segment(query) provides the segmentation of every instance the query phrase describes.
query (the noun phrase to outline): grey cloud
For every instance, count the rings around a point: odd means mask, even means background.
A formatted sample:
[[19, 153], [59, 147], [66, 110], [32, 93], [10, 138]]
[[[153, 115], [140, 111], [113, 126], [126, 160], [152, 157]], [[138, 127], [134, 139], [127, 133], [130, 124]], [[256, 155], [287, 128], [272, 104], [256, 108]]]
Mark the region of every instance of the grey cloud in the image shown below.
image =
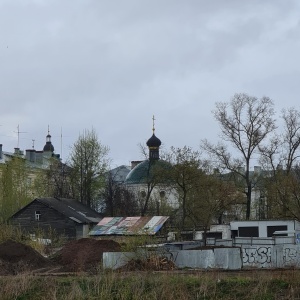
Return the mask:
[[22, 139], [24, 147], [30, 147], [33, 137], [42, 148], [49, 123], [56, 145], [61, 143], [59, 135], [62, 126], [64, 134], [64, 153], [68, 153], [69, 147], [76, 139], [81, 129], [94, 127], [103, 141], [110, 147], [112, 158], [126, 162], [139, 156], [138, 143], [146, 140], [151, 134], [151, 114], [157, 115], [157, 131], [166, 146], [187, 145], [197, 148], [201, 138], [217, 137], [218, 127], [210, 113], [215, 101], [226, 101], [236, 92], [248, 92], [257, 96], [270, 95], [280, 103], [287, 98], [293, 103], [299, 94], [296, 80], [299, 76], [299, 1], [261, 0], [244, 1], [236, 0], [204, 1], [200, 0], [182, 1], [177, 0], [157, 1], [98, 1], [94, 0], [78, 1], [33, 1], [29, 0], [1, 1], [0, 3], [0, 66], [1, 98], [0, 124], [4, 123], [0, 130], [0, 143], [12, 146], [12, 142], [4, 137], [13, 133], [18, 123], [28, 132]]

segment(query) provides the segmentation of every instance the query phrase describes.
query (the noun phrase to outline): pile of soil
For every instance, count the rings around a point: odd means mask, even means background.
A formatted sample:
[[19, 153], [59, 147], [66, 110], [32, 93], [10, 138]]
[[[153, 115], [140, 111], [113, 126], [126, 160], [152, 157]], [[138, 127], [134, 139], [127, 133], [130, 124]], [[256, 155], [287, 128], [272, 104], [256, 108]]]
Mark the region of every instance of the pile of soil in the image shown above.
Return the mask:
[[138, 259], [134, 259], [130, 260], [127, 264], [118, 269], [120, 271], [160, 271], [164, 270], [164, 271], [176, 269], [176, 265], [170, 260], [165, 257], [153, 256], [151, 256], [147, 258]]
[[95, 273], [99, 269], [101, 265], [103, 252], [117, 252], [122, 250], [120, 244], [112, 240], [98, 240], [87, 238], [82, 238], [82, 239], [71, 241], [66, 244], [61, 250], [57, 252], [53, 259], [57, 263], [64, 266], [65, 271], [75, 272], [84, 271], [91, 273]]
[[0, 244], [0, 275], [13, 275], [38, 269], [53, 267], [53, 263], [31, 247], [21, 243], [12, 240], [8, 240]]

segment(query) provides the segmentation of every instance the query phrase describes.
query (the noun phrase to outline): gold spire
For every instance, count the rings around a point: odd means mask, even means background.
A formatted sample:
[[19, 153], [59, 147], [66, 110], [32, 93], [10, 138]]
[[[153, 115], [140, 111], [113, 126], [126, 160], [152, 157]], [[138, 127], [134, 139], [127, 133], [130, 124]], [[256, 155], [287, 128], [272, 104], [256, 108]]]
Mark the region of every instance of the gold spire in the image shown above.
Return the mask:
[[154, 114], [152, 118], [153, 122], [153, 128], [152, 129], [154, 135], [155, 132], [155, 121]]

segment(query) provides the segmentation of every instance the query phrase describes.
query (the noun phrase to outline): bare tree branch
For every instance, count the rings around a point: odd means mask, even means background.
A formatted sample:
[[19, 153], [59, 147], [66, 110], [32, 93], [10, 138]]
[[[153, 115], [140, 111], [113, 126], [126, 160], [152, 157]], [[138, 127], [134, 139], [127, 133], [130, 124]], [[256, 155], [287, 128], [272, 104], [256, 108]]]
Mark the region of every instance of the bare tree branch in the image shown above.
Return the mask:
[[[250, 219], [251, 201], [251, 192], [253, 187], [250, 176], [250, 161], [253, 155], [255, 149], [257, 149], [261, 143], [275, 128], [275, 122], [273, 118], [274, 112], [272, 99], [264, 96], [260, 99], [241, 93], [243, 94], [235, 94], [230, 103], [222, 102], [216, 103], [216, 108], [213, 113], [220, 126], [221, 132], [221, 137], [223, 141], [227, 142], [237, 150], [237, 154], [233, 157], [223, 142], [216, 145], [212, 145], [206, 140], [203, 141], [202, 148], [214, 158], [218, 162], [220, 167], [241, 176], [244, 180], [246, 189], [245, 193], [247, 197], [246, 219]], [[243, 166], [244, 171], [240, 171]]]

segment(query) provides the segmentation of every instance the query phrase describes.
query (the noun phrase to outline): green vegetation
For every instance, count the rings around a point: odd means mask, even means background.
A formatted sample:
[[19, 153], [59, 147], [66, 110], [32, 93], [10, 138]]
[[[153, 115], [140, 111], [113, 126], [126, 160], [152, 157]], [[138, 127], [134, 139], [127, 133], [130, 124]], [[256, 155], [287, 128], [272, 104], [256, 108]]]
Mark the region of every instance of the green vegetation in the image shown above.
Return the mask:
[[181, 231], [187, 228], [194, 228], [201, 227], [206, 234], [211, 224], [216, 223], [222, 224], [225, 211], [228, 216], [232, 207], [237, 203], [237, 194], [236, 189], [233, 183], [222, 179], [218, 172], [213, 172], [213, 168], [211, 163], [202, 159], [200, 153], [188, 147], [178, 148], [171, 147], [170, 151], [164, 155], [172, 167], [164, 173], [171, 183], [176, 192], [180, 206], [175, 219], [172, 225], [176, 227]]
[[9, 239], [12, 239], [20, 242], [22, 239], [22, 231], [17, 227], [5, 224], [1, 224], [0, 231], [0, 243], [1, 243]]
[[208, 299], [298, 299], [300, 295], [300, 288], [299, 284], [300, 275], [300, 271], [290, 270], [280, 272], [279, 271], [254, 271], [242, 272], [240, 276], [230, 272], [218, 272], [176, 273], [150, 273], [142, 272], [124, 273], [104, 272], [94, 276], [62, 277], [42, 277], [23, 275], [11, 277], [4, 277], [0, 278], [0, 288], [2, 292], [1, 299], [76, 299]]
[[85, 129], [84, 133], [79, 136], [77, 141], [72, 146], [70, 161], [70, 166], [72, 170], [71, 175], [71, 181], [74, 192], [75, 199], [77, 199], [84, 204], [92, 208], [97, 209], [99, 204], [99, 192], [104, 186], [104, 174], [107, 170], [108, 161], [107, 156], [109, 149], [100, 142], [94, 128], [90, 131]]
[[13, 214], [18, 210], [30, 202], [31, 197], [31, 182], [30, 171], [27, 167], [24, 159], [20, 157], [16, 156], [10, 161], [5, 164], [0, 164], [0, 223], [4, 222]]
[[[42, 254], [45, 253], [46, 247], [48, 252], [51, 252], [53, 248], [62, 246], [65, 242], [65, 237], [58, 235], [55, 231], [50, 228], [46, 233], [42, 230], [37, 228], [34, 233], [35, 239], [30, 239], [29, 235], [23, 232], [19, 227], [6, 224], [1, 224], [0, 231], [0, 243], [4, 242], [8, 240], [13, 240], [27, 245], [31, 247], [37, 251]], [[45, 237], [51, 240], [51, 245], [47, 245], [47, 246], [42, 243], [38, 242], [39, 239], [45, 238]], [[1, 267], [1, 260], [0, 262], [0, 269]]]

